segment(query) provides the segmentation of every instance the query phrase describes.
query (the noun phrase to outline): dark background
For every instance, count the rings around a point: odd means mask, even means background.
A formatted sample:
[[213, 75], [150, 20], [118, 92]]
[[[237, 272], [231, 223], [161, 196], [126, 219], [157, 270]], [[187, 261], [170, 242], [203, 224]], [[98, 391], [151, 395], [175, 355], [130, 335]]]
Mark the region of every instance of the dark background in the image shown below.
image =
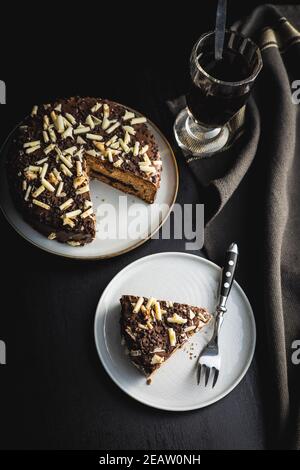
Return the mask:
[[[263, 389], [254, 361], [245, 379], [232, 393], [221, 401], [203, 410], [184, 413], [171, 413], [154, 410], [135, 402], [118, 389], [107, 376], [97, 356], [93, 336], [93, 322], [96, 305], [105, 286], [118, 271], [132, 261], [148, 254], [163, 251], [184, 251], [184, 241], [150, 241], [133, 252], [111, 260], [94, 262], [75, 262], [48, 255], [29, 245], [14, 232], [0, 214], [2, 279], [1, 287], [0, 338], [7, 343], [7, 366], [0, 366], [0, 449], [236, 449], [240, 448], [261, 449], [268, 445]], [[216, 0], [195, 2], [130, 2], [122, 9], [118, 1], [105, 10], [102, 3], [34, 3], [34, 8], [24, 7], [19, 3], [3, 13], [0, 36], [1, 54], [0, 79], [7, 83], [7, 104], [0, 107], [0, 137], [1, 143], [13, 126], [36, 104], [50, 101], [62, 96], [85, 95], [106, 97], [136, 108], [150, 117], [172, 141], [172, 121], [165, 104], [166, 100], [184, 93], [188, 76], [188, 57], [193, 43], [205, 31], [214, 27]], [[180, 173], [179, 202], [199, 202], [196, 185], [178, 153]], [[231, 0], [229, 4], [228, 24], [248, 13], [261, 2]]]

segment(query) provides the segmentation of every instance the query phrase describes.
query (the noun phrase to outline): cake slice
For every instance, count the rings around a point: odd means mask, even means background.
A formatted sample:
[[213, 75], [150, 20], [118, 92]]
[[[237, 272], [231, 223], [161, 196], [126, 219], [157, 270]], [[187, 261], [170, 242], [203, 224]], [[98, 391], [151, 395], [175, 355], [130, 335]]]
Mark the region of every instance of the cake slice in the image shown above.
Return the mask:
[[162, 300], [158, 301], [153, 298], [146, 298], [128, 295], [123, 295], [120, 300], [121, 306], [121, 320], [120, 318], [122, 342], [127, 348], [129, 356], [133, 364], [149, 379], [154, 372], [179, 348], [188, 341], [191, 336], [197, 332], [210, 321], [211, 317], [210, 313], [204, 308], [191, 306], [187, 304], [175, 303]]

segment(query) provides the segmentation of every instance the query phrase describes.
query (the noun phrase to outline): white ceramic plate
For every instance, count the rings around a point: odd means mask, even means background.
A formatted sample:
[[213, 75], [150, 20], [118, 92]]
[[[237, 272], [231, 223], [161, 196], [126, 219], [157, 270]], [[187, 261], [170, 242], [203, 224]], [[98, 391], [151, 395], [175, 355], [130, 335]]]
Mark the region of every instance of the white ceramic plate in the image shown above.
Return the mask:
[[[4, 214], [8, 221], [21, 236], [39, 248], [56, 255], [80, 259], [96, 259], [113, 257], [136, 248], [150, 238], [160, 227], [168, 217], [176, 198], [178, 187], [178, 172], [176, 160], [169, 143], [156, 126], [148, 120], [148, 125], [158, 144], [159, 150], [163, 163], [161, 184], [156, 197], [155, 204], [148, 204], [135, 197], [124, 193], [101, 182], [95, 180], [91, 182], [91, 193], [96, 215], [96, 222], [98, 228], [96, 238], [93, 242], [82, 247], [74, 247], [54, 241], [49, 240], [26, 223], [15, 207], [11, 199], [6, 176], [5, 163], [11, 137], [10, 135], [0, 151], [0, 205]], [[105, 234], [105, 227], [104, 219], [108, 219], [111, 228], [111, 221], [105, 212], [106, 204], [110, 204], [119, 214], [118, 222], [123, 228], [136, 217], [135, 210], [140, 211], [138, 233], [128, 236], [126, 231], [113, 237], [108, 238]], [[133, 110], [137, 116], [141, 114]], [[104, 229], [101, 229], [101, 222]], [[133, 233], [129, 229], [129, 234]]]
[[201, 387], [196, 384], [196, 357], [211, 334], [209, 327], [191, 338], [189, 343], [173, 355], [154, 375], [151, 385], [147, 385], [144, 377], [130, 362], [121, 345], [119, 324], [120, 310], [119, 298], [124, 294], [141, 295], [147, 297], [154, 296], [159, 299], [171, 300], [206, 307], [213, 313], [216, 306], [220, 268], [211, 262], [194, 255], [170, 252], [151, 255], [140, 259], [129, 265], [117, 274], [104, 290], [98, 305], [95, 318], [95, 341], [102, 364], [112, 379], [122, 390], [135, 399], [143, 403], [156, 408], [173, 411], [183, 411], [197, 409], [216, 402], [226, 395], [238, 384], [245, 374], [251, 362], [254, 353], [256, 338], [256, 331], [254, 317], [249, 301], [239, 285], [235, 281], [228, 302], [228, 310], [222, 328], [220, 338], [220, 346], [222, 357], [222, 367], [218, 381], [214, 389]]

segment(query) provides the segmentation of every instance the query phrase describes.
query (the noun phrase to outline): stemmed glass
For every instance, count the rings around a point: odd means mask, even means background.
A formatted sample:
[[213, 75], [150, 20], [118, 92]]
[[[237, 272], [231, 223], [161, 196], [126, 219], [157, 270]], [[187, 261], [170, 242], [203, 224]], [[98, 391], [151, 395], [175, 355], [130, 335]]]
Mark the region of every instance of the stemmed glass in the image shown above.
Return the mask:
[[193, 48], [190, 58], [190, 72], [191, 82], [186, 98], [187, 106], [178, 114], [174, 126], [174, 133], [179, 146], [187, 152], [197, 156], [207, 156], [217, 152], [225, 146], [230, 136], [230, 127], [228, 123], [246, 103], [253, 85], [262, 67], [262, 60], [259, 48], [253, 41], [231, 30], [226, 30], [224, 43], [223, 56], [221, 60], [216, 60], [214, 56], [215, 32], [210, 32], [202, 35]]

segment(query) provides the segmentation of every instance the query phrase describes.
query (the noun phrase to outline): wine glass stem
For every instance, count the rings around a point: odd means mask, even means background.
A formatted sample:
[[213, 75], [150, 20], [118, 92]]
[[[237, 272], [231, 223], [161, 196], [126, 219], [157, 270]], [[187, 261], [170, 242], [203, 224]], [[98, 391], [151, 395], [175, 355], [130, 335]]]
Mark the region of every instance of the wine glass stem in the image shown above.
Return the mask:
[[189, 135], [194, 138], [201, 140], [208, 140], [216, 138], [220, 133], [222, 128], [218, 127], [219, 128], [206, 128], [200, 125], [194, 120], [192, 116], [188, 115], [187, 119], [186, 120], [186, 129]]

